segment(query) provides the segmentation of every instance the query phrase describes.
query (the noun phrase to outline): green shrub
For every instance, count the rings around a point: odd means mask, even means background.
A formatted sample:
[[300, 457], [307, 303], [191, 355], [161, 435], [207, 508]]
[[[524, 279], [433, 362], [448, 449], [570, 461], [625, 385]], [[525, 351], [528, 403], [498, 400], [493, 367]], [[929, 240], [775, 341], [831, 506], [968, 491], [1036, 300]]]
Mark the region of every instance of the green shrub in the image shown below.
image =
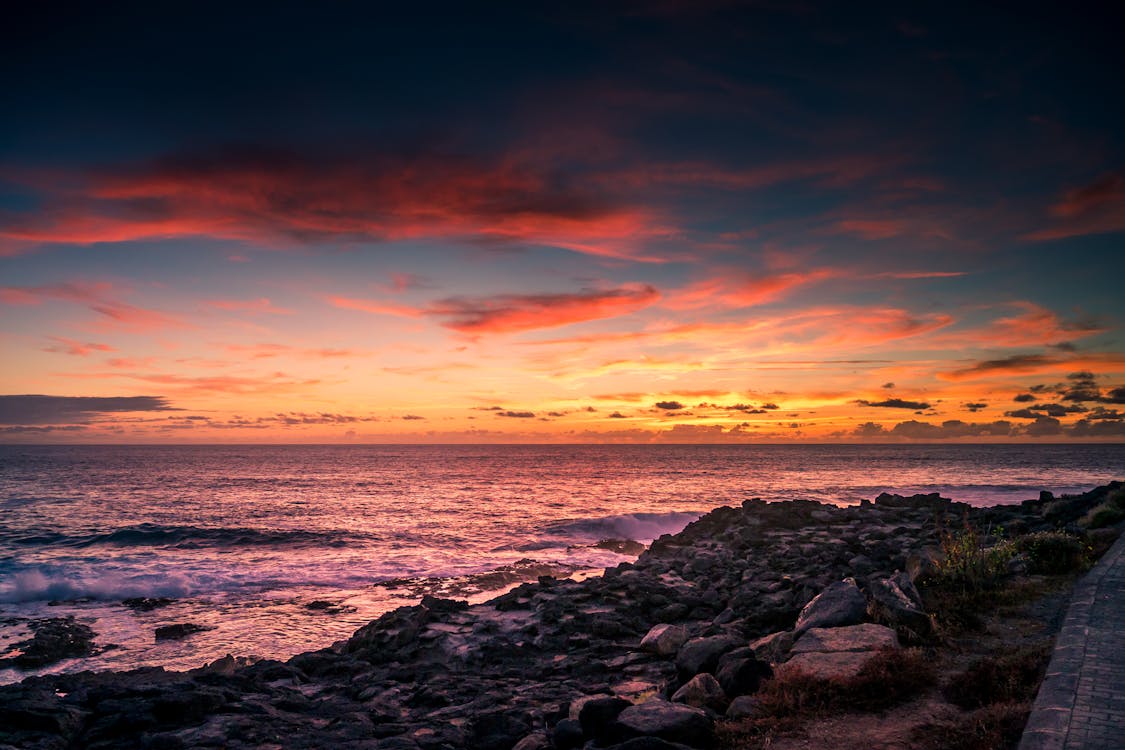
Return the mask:
[[940, 546], [945, 557], [936, 563], [934, 571], [926, 582], [930, 585], [967, 592], [976, 592], [996, 588], [1007, 575], [1009, 563], [1017, 552], [1011, 542], [1003, 542], [990, 546], [985, 546], [984, 539], [978, 530], [967, 524], [961, 531], [942, 533]]
[[1059, 574], [1077, 571], [1085, 568], [1088, 563], [1088, 550], [1082, 540], [1072, 535], [1056, 531], [1043, 531], [1019, 537], [1014, 542], [1016, 549], [1027, 554], [1029, 561], [1029, 571], [1034, 573]]
[[1092, 509], [1081, 519], [1079, 523], [1089, 529], [1097, 529], [1115, 525], [1125, 519], [1125, 488], [1114, 490], [1105, 501]]

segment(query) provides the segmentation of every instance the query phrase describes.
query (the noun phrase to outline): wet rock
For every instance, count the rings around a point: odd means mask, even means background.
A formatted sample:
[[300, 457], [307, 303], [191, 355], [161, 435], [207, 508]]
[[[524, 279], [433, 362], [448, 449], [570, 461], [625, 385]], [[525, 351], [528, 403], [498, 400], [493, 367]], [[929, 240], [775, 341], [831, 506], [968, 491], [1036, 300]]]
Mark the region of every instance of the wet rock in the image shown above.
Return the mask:
[[166, 597], [135, 597], [122, 600], [122, 605], [136, 612], [147, 612], [173, 604], [176, 600]]
[[625, 739], [636, 737], [655, 737], [672, 742], [682, 743], [694, 748], [712, 748], [715, 741], [713, 723], [704, 710], [693, 707], [661, 700], [651, 700], [625, 709], [618, 718], [616, 724]]
[[800, 612], [795, 628], [796, 632], [800, 633], [811, 628], [836, 627], [856, 624], [862, 621], [866, 613], [867, 601], [853, 579], [847, 579], [831, 585], [811, 600]]
[[73, 616], [30, 620], [29, 626], [33, 632], [32, 638], [14, 644], [8, 649], [20, 651], [15, 656], [0, 660], [0, 667], [13, 666], [22, 669], [35, 669], [52, 664], [64, 659], [88, 656], [95, 652], [94, 643], [95, 632], [87, 625], [77, 622]]
[[154, 632], [156, 640], [178, 640], [199, 632], [211, 630], [215, 628], [192, 623], [179, 623], [175, 624], [162, 626], [157, 627]]
[[681, 647], [688, 640], [688, 630], [683, 626], [668, 624], [659, 624], [652, 627], [640, 642], [641, 649], [663, 656], [670, 656], [677, 653]]
[[676, 666], [681, 676], [685, 679], [689, 679], [693, 676], [702, 672], [713, 672], [717, 667], [720, 657], [725, 653], [743, 644], [743, 642], [731, 636], [723, 635], [695, 638], [686, 641], [677, 654]]
[[645, 545], [631, 539], [603, 539], [590, 546], [594, 548], [607, 550], [621, 554], [630, 555], [640, 555], [645, 549]]
[[727, 707], [728, 699], [726, 694], [715, 677], [707, 673], [701, 673], [694, 677], [678, 689], [671, 697], [672, 702], [680, 703], [698, 708], [707, 708], [722, 713]]

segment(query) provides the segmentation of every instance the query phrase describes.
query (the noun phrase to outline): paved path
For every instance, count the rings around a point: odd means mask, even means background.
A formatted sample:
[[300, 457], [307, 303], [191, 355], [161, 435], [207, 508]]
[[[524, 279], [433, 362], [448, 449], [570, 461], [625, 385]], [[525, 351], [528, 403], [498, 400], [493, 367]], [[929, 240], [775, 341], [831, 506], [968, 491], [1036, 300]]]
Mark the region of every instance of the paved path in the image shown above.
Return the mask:
[[1125, 750], [1125, 538], [1124, 534], [1075, 587], [1048, 669], [1018, 750]]

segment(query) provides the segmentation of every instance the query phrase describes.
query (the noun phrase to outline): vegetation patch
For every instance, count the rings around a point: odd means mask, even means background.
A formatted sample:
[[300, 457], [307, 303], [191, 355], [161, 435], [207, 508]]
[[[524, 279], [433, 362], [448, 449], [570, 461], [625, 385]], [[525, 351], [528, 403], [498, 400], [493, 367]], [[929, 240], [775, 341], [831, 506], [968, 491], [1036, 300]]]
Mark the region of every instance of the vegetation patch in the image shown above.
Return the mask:
[[759, 742], [765, 737], [787, 732], [797, 728], [800, 720], [844, 712], [879, 712], [918, 698], [936, 682], [936, 675], [931, 656], [919, 649], [885, 649], [872, 656], [854, 677], [843, 679], [829, 679], [817, 677], [795, 668], [780, 668], [773, 679], [765, 681], [755, 697], [755, 714], [750, 718], [723, 723], [718, 727], [723, 747], [747, 747], [752, 740]]
[[1110, 493], [1105, 501], [1092, 509], [1080, 520], [1080, 524], [1089, 529], [1097, 529], [1115, 525], [1125, 520], [1125, 488], [1120, 488]]
[[984, 536], [974, 527], [967, 523], [960, 531], [941, 533], [941, 549], [944, 556], [936, 562], [934, 571], [929, 577], [927, 583], [934, 587], [965, 592], [976, 592], [989, 590], [999, 587], [1009, 572], [1009, 563], [1018, 551], [1010, 541], [986, 546]]
[[946, 687], [943, 692], [948, 701], [964, 709], [977, 709], [994, 704], [1027, 702], [1033, 700], [1045, 673], [1050, 657], [1050, 650], [1046, 642], [1033, 646], [1022, 648], [1007, 654], [985, 657], [976, 661], [965, 671], [955, 676]]
[[1090, 548], [1081, 538], [1059, 531], [1044, 531], [1020, 536], [1013, 541], [1018, 551], [1026, 554], [1028, 558], [1029, 572], [1056, 575], [1079, 571], [1087, 568], [1090, 561]]
[[1031, 709], [1030, 702], [1014, 703], [997, 703], [965, 714], [952, 721], [933, 723], [920, 726], [913, 731], [911, 747], [921, 750], [998, 750], [1017, 747]]

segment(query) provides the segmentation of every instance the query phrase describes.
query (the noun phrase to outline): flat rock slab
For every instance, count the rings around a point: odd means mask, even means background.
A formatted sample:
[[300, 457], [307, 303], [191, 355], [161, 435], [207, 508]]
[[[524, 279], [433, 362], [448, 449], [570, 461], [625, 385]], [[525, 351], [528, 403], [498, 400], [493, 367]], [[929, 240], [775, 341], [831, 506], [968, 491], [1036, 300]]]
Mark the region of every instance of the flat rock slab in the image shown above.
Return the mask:
[[849, 679], [855, 677], [866, 662], [873, 656], [873, 652], [867, 651], [856, 651], [852, 652], [808, 652], [795, 655], [786, 663], [785, 668], [797, 668], [806, 673], [822, 679]]
[[899, 645], [895, 632], [890, 628], [876, 624], [867, 623], [851, 626], [835, 628], [813, 628], [803, 633], [790, 650], [793, 655], [816, 652], [868, 652], [886, 648], [895, 648]]

